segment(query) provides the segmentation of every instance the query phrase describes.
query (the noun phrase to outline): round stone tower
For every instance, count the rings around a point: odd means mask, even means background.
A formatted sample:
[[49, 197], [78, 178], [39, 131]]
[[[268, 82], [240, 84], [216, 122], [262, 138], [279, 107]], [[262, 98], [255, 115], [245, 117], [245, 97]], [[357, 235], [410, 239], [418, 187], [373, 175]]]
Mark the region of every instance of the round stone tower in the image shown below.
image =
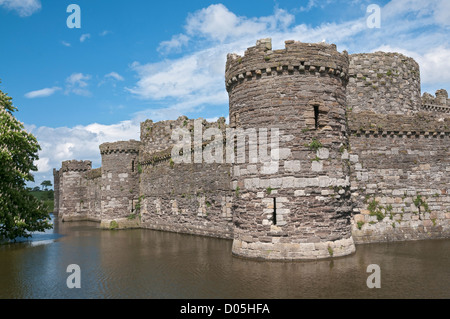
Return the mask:
[[102, 158], [102, 193], [101, 198], [102, 218], [111, 219], [125, 218], [133, 214], [139, 197], [139, 174], [140, 168], [138, 160], [139, 154], [140, 142], [132, 140], [130, 141], [123, 141], [112, 143], [105, 143], [100, 146], [100, 151]]
[[[59, 208], [59, 217], [64, 221], [72, 221], [85, 219], [88, 212], [88, 208], [86, 204], [86, 190], [85, 175], [87, 171], [91, 170], [92, 166], [92, 161], [78, 161], [74, 160], [72, 161], [66, 161], [62, 163], [62, 167], [58, 174], [60, 183], [59, 186], [58, 202]], [[55, 184], [55, 190], [56, 188], [56, 182]]]
[[349, 83], [347, 87], [347, 99], [348, 107], [355, 112], [369, 111], [381, 114], [413, 114], [420, 111], [422, 102], [421, 95], [420, 69], [418, 63], [413, 59], [398, 53], [375, 52], [371, 53], [354, 54], [349, 56]]
[[[229, 53], [226, 66], [226, 86], [229, 94], [230, 116], [230, 127], [235, 129], [237, 144], [246, 145], [245, 156], [237, 154], [232, 171], [232, 185], [236, 198], [233, 210], [234, 236], [233, 255], [252, 258], [280, 260], [306, 260], [344, 256], [354, 252], [355, 248], [351, 232], [350, 218], [351, 214], [346, 115], [346, 87], [348, 80], [348, 52], [338, 53], [335, 45], [323, 43], [313, 44], [288, 41], [284, 50], [272, 50], [271, 39], [263, 39], [246, 51], [244, 56]], [[253, 151], [256, 144], [258, 151], [256, 160]]]

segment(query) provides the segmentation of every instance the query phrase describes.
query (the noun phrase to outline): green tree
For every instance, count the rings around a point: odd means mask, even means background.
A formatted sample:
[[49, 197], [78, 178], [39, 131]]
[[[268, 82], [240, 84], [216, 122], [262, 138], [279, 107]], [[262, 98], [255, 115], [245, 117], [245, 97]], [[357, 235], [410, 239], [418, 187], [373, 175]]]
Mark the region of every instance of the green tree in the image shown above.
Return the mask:
[[31, 134], [25, 131], [23, 124], [18, 121], [12, 114], [18, 109], [12, 105], [12, 98], [0, 90], [0, 239], [5, 239], [14, 240], [18, 237], [30, 237], [32, 232], [39, 231], [43, 231], [52, 227], [49, 223], [49, 215], [44, 204], [39, 201], [26, 190], [26, 182], [34, 182], [33, 172], [38, 170], [34, 163], [39, 158], [38, 153], [40, 147], [35, 137]]
[[52, 185], [51, 181], [47, 180], [45, 182], [44, 180], [41, 184], [42, 188], [46, 190], [49, 189], [47, 188], [52, 186]]

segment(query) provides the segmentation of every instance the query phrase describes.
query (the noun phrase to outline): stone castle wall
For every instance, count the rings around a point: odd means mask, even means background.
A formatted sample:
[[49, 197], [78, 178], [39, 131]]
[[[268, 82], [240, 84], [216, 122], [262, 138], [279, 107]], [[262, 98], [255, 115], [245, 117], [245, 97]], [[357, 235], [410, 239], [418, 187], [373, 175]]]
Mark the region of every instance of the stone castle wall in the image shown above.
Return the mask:
[[[224, 117], [213, 123], [181, 117], [174, 121], [154, 122], [150, 120], [141, 123], [141, 140], [101, 144], [102, 167], [94, 170], [90, 161], [66, 161], [60, 170], [54, 170], [55, 210], [64, 221], [89, 219], [99, 221], [104, 228], [136, 227], [233, 239], [233, 253], [243, 257], [284, 260], [329, 258], [347, 255], [355, 250], [354, 244], [374, 242], [450, 237], [450, 102], [446, 90], [438, 90], [434, 96], [427, 93], [420, 97], [420, 68], [414, 60], [397, 53], [346, 54], [337, 52], [335, 45], [322, 43], [314, 44], [287, 41], [284, 50], [272, 50], [271, 39], [263, 39], [246, 51], [244, 56], [230, 54], [227, 58], [225, 82], [230, 101], [230, 125], [226, 126]], [[175, 162], [172, 158], [172, 149], [181, 139], [172, 139], [172, 133], [177, 129], [186, 132], [188, 162]], [[211, 150], [217, 141], [225, 139], [233, 142], [231, 150], [220, 144], [224, 161], [205, 164], [205, 150]], [[210, 128], [221, 133], [213, 139], [206, 133]], [[238, 141], [244, 141], [245, 152], [240, 154]], [[203, 143], [193, 143], [199, 135]]]
[[102, 188], [102, 168], [98, 168], [86, 172], [84, 177], [86, 185], [86, 204], [88, 211], [88, 216], [90, 220], [98, 221], [102, 221], [102, 208], [101, 204]]
[[141, 212], [142, 226], [151, 229], [193, 234], [224, 238], [232, 238], [232, 220], [231, 207], [233, 196], [229, 189], [229, 180], [230, 166], [225, 164], [172, 164], [168, 161], [162, 161], [151, 165], [144, 166], [142, 175], [141, 196]]
[[[223, 157], [223, 163], [199, 164], [194, 163], [193, 143], [194, 133], [194, 121], [182, 116], [178, 120], [161, 122], [155, 124], [149, 121], [142, 124], [141, 136], [144, 141], [141, 151], [140, 158], [142, 165], [140, 177], [140, 207], [142, 226], [151, 229], [162, 230], [224, 238], [232, 238], [232, 223], [231, 205], [233, 198], [230, 189], [230, 166]], [[192, 141], [189, 156], [189, 163], [175, 163], [171, 158], [171, 152], [174, 141], [170, 138], [174, 129], [184, 129]], [[220, 119], [216, 122], [212, 123], [199, 119], [201, 136], [208, 128], [217, 128], [224, 136], [226, 127], [224, 119]]]
[[420, 113], [413, 116], [399, 115], [394, 117], [363, 112], [350, 115], [349, 119], [351, 135], [350, 139], [351, 151], [348, 157], [352, 167], [352, 189], [355, 212], [353, 227], [353, 237], [357, 243], [392, 241], [417, 239], [440, 238], [450, 235], [450, 117], [442, 118], [424, 113]]

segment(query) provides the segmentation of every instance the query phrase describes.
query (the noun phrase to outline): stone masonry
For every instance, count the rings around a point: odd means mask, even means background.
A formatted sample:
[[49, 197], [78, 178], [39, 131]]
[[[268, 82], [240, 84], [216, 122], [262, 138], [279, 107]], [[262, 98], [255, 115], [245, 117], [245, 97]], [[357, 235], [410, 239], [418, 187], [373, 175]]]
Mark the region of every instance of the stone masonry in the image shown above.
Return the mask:
[[[381, 52], [350, 55], [338, 52], [335, 45], [323, 43], [311, 44], [286, 40], [285, 49], [273, 50], [270, 39], [261, 39], [242, 56], [229, 53], [226, 64], [225, 84], [230, 100], [230, 124], [226, 125], [224, 117], [213, 123], [181, 117], [177, 120], [154, 123], [150, 120], [141, 123], [141, 140], [101, 144], [102, 168], [93, 169], [90, 161], [65, 161], [60, 170], [54, 170], [55, 211], [63, 221], [96, 220], [105, 229], [142, 228], [232, 239], [234, 256], [267, 260], [306, 260], [346, 256], [354, 252], [357, 244], [450, 237], [450, 101], [446, 90], [421, 96], [419, 64], [402, 54]], [[171, 153], [179, 143], [177, 130], [184, 131], [188, 146], [181, 151], [185, 161], [175, 162]], [[205, 163], [206, 154], [215, 154], [215, 161]], [[203, 144], [194, 144], [197, 136], [203, 137]]]
[[226, 78], [230, 100], [230, 126], [244, 129], [279, 128], [282, 139], [279, 146], [279, 167], [274, 169], [267, 163], [234, 164], [233, 187], [241, 189], [234, 212], [234, 236], [233, 253], [240, 256], [267, 259], [305, 259], [347, 255], [354, 252], [355, 248], [351, 233], [350, 170], [341, 156], [340, 149], [348, 145], [346, 122], [346, 87], [348, 80], [348, 53], [338, 53], [335, 45], [323, 44], [311, 44], [287, 41], [285, 50], [272, 50], [270, 39], [258, 41], [256, 46], [248, 49], [242, 57], [230, 54], [227, 61]]

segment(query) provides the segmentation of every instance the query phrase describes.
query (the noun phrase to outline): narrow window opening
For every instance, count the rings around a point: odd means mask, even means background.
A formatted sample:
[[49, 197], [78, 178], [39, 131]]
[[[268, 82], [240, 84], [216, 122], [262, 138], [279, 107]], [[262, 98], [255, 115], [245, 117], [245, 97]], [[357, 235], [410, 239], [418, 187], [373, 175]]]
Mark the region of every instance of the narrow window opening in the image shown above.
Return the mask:
[[277, 225], [277, 217], [276, 208], [277, 210], [276, 203], [276, 198], [273, 198], [273, 204], [274, 208], [273, 215], [273, 225]]
[[319, 127], [319, 105], [314, 105], [314, 110], [315, 126], [316, 131]]
[[234, 114], [232, 116], [231, 126], [232, 128], [236, 128], [237, 126], [237, 116], [238, 115]]
[[133, 159], [132, 164], [132, 171], [134, 174], [135, 170], [135, 162]]

